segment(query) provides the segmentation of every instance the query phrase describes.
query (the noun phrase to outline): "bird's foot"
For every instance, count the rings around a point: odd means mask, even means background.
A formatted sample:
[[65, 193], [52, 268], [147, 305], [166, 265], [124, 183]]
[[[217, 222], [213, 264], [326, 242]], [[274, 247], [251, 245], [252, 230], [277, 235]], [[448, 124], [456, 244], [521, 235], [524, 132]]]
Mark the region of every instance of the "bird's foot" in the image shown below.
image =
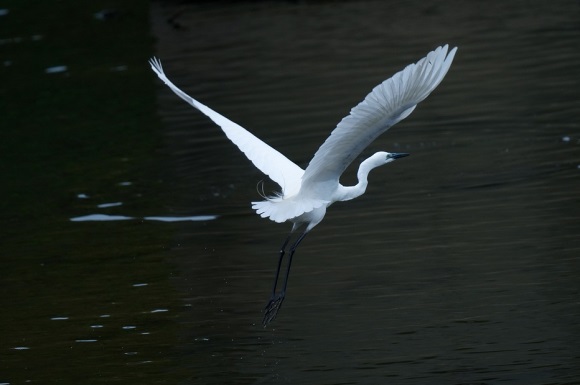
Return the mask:
[[285, 296], [285, 292], [281, 292], [272, 296], [272, 297], [264, 309], [264, 317], [262, 323], [264, 327], [265, 327], [276, 318], [277, 314], [281, 307]]

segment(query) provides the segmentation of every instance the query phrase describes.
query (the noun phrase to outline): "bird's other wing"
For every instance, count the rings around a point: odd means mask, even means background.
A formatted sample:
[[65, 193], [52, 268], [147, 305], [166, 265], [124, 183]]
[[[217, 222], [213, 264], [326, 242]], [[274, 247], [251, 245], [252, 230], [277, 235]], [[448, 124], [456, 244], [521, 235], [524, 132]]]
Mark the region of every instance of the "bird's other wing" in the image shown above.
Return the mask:
[[368, 94], [364, 100], [351, 110], [350, 114], [341, 121], [317, 151], [306, 169], [302, 179], [302, 188], [306, 190], [321, 181], [337, 180], [352, 161], [374, 140], [392, 126], [406, 117], [413, 111], [417, 104], [426, 98], [437, 86], [442, 80], [448, 71], [455, 55], [457, 48], [453, 48], [448, 54], [448, 44], [436, 49], [415, 64], [412, 64], [377, 86]]
[[262, 141], [242, 127], [201, 103], [188, 95], [173, 84], [165, 75], [160, 61], [156, 58], [152, 58], [149, 62], [152, 69], [158, 76], [173, 92], [192, 106], [196, 108], [208, 117], [214, 122], [219, 125], [226, 135], [246, 156], [258, 169], [267, 175], [274, 181], [281, 186], [284, 196], [293, 195], [299, 191], [301, 180], [304, 171], [298, 166], [282, 154]]

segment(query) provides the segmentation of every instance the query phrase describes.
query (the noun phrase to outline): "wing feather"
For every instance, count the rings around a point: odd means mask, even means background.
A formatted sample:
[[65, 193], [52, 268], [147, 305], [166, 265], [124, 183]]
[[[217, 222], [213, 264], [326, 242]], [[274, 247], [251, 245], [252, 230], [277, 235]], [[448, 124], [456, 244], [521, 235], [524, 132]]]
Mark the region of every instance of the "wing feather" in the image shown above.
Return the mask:
[[192, 106], [196, 108], [221, 127], [226, 135], [246, 156], [258, 169], [267, 175], [281, 187], [285, 196], [290, 195], [295, 195], [299, 190], [301, 182], [301, 178], [304, 173], [302, 169], [282, 154], [265, 143], [242, 127], [201, 103], [188, 95], [173, 84], [165, 75], [160, 61], [156, 58], [152, 58], [149, 63], [152, 69], [165, 84], [176, 94]]
[[367, 95], [365, 99], [351, 110], [350, 114], [341, 121], [314, 155], [302, 178], [302, 189], [311, 188], [313, 184], [323, 181], [333, 180], [337, 182], [340, 176], [352, 161], [373, 141], [392, 126], [406, 117], [415, 109], [416, 105], [426, 98], [437, 86], [442, 80], [448, 71], [455, 55], [457, 48], [453, 48], [448, 54], [448, 44], [436, 49], [415, 64], [412, 64], [377, 86]]

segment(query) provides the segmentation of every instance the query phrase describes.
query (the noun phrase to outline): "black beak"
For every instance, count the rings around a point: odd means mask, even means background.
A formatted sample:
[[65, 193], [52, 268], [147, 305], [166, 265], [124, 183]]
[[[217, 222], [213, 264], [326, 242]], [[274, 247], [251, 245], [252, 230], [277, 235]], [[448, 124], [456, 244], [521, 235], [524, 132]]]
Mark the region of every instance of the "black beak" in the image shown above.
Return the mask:
[[402, 158], [411, 155], [408, 153], [391, 153], [391, 157], [394, 159]]

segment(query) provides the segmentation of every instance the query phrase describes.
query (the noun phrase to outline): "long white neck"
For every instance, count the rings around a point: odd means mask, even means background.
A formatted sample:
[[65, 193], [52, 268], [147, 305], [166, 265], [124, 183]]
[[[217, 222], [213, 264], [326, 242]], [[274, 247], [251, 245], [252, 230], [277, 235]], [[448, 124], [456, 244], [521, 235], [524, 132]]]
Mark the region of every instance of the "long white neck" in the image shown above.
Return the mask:
[[377, 159], [375, 157], [371, 157], [363, 161], [360, 166], [357, 173], [358, 183], [354, 186], [348, 186], [343, 188], [342, 194], [341, 201], [345, 201], [353, 199], [358, 197], [365, 193], [366, 189], [368, 185], [368, 175], [372, 169], [373, 169], [384, 164], [384, 162], [377, 162]]

